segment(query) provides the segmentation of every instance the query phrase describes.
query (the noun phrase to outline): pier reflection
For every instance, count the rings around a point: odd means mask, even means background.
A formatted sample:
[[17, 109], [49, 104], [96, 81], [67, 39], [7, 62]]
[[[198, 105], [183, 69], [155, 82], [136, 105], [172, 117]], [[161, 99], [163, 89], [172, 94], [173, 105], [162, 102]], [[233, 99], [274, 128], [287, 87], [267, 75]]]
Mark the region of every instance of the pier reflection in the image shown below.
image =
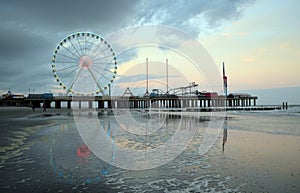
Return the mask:
[[111, 142], [113, 141], [118, 148], [122, 148], [136, 150], [150, 150], [158, 147], [162, 145], [172, 138], [177, 132], [185, 132], [185, 134], [192, 134], [197, 126], [197, 122], [204, 120], [191, 116], [182, 117], [181, 115], [173, 115], [162, 113], [158, 113], [152, 114], [145, 112], [138, 112], [140, 113], [132, 114], [133, 118], [129, 120], [126, 116], [122, 116], [122, 114], [115, 114], [115, 117], [111, 116], [103, 116], [99, 117], [100, 127], [100, 131], [97, 135], [105, 135]]
[[225, 149], [225, 144], [227, 141], [227, 127], [228, 129], [227, 121], [227, 117], [225, 117], [223, 127], [223, 135], [222, 150], [224, 153]]
[[[131, 122], [126, 119], [122, 118], [123, 113], [117, 112], [113, 115], [104, 114], [100, 116], [96, 113], [86, 112], [81, 112], [73, 115], [79, 117], [83, 124], [84, 130], [77, 132], [76, 124], [70, 123], [61, 126], [57, 129], [50, 148], [50, 164], [60, 179], [64, 179], [69, 183], [97, 183], [101, 181], [105, 175], [121, 170], [116, 163], [120, 163], [126, 161], [123, 151], [136, 152], [144, 152], [148, 162], [143, 162], [145, 166], [151, 165], [153, 160], [157, 163], [160, 161], [167, 163], [173, 159], [167, 161], [166, 154], [171, 152], [174, 159], [183, 152], [189, 143], [192, 144], [188, 152], [195, 156], [199, 153], [198, 150], [210, 121], [212, 121], [209, 116], [202, 116], [160, 113], [138, 112], [131, 112], [133, 117]], [[104, 161], [94, 152], [98, 146], [90, 146], [91, 143], [96, 143], [100, 140], [103, 145], [101, 151], [109, 153]], [[90, 141], [84, 141], [79, 132], [88, 132]], [[98, 125], [88, 125], [88, 122], [96, 119]], [[142, 157], [136, 157], [131, 163], [136, 164]], [[227, 139], [227, 134], [223, 133], [224, 136], [223, 141], [223, 148]], [[193, 144], [188, 140], [194, 140]], [[153, 151], [158, 151], [154, 155]], [[97, 126], [96, 128], [91, 126]]]

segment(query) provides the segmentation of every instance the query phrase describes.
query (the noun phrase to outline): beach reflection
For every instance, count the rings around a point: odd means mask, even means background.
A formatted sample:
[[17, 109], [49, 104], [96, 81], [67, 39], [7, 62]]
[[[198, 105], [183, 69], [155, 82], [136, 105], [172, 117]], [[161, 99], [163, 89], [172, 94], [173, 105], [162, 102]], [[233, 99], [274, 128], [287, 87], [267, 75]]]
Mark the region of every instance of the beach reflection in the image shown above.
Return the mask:
[[74, 124], [72, 123], [65, 123], [67, 124], [59, 125], [60, 129], [54, 129], [55, 132], [52, 137], [52, 141], [50, 145], [50, 150], [49, 155], [50, 161], [50, 166], [52, 167], [53, 171], [57, 177], [57, 180], [64, 180], [68, 184], [79, 186], [83, 183], [88, 184], [96, 184], [100, 182], [104, 175], [106, 175], [110, 173], [111, 166], [103, 162], [93, 155], [91, 151], [86, 144], [84, 144], [79, 135]]
[[223, 134], [222, 149], [223, 153], [225, 150], [225, 144], [227, 141], [227, 127], [228, 129], [227, 117], [225, 117], [223, 127]]
[[[111, 115], [103, 115], [96, 119], [90, 116], [86, 116], [82, 113], [78, 115], [74, 114], [74, 119], [80, 136], [84, 142], [88, 145], [92, 152], [98, 157], [107, 163], [111, 163], [111, 157], [116, 154], [113, 165], [125, 169], [141, 170], [155, 168], [167, 163], [178, 156], [189, 144], [197, 131], [197, 123], [201, 120], [194, 116], [190, 116], [172, 115], [163, 113], [138, 112], [134, 111], [130, 112], [126, 111], [118, 112], [115, 111], [113, 116]], [[110, 129], [108, 130], [108, 125]], [[109, 138], [107, 133], [109, 133]]]
[[[161, 166], [159, 170], [164, 171], [164, 176], [168, 176], [172, 173], [180, 179], [182, 178], [181, 173], [187, 172], [186, 177], [190, 175], [190, 171], [196, 176], [199, 167], [205, 170], [212, 167], [205, 164], [199, 154], [198, 149], [210, 121], [210, 117], [201, 117], [185, 115], [154, 114], [136, 113], [133, 118], [140, 122], [139, 127], [144, 124], [144, 135], [138, 135], [131, 132], [130, 123], [126, 122], [120, 122], [121, 119], [116, 120], [115, 116], [107, 115], [103, 115], [99, 117], [99, 123], [98, 128], [85, 128], [91, 132], [92, 140], [96, 141], [100, 141], [105, 138], [113, 147], [112, 152], [109, 156], [109, 162], [102, 160], [95, 156], [93, 150], [83, 141], [75, 130], [75, 125], [70, 124], [63, 126], [64, 130], [59, 130], [60, 134], [55, 137], [52, 147], [51, 162], [53, 167], [60, 178], [67, 177], [66, 181], [70, 182], [69, 177], [74, 181], [84, 183], [96, 183], [98, 179], [103, 179], [104, 175], [109, 175], [127, 171], [113, 166], [117, 161], [127, 161], [122, 159], [122, 156], [117, 149], [124, 149], [132, 151], [144, 151], [145, 153], [152, 152], [164, 145], [176, 134], [180, 136], [168, 149], [171, 150], [178, 148], [186, 143], [185, 136], [193, 136], [191, 143], [187, 145], [186, 150], [181, 153], [179, 161], [177, 157]], [[189, 163], [187, 168], [195, 168], [195, 170], [182, 171], [178, 173], [173, 171], [169, 171], [168, 167], [177, 168], [186, 167], [185, 163]], [[82, 120], [86, 121], [98, 116], [90, 113], [82, 113], [74, 116], [79, 116]], [[149, 164], [152, 160], [163, 161], [164, 157], [147, 156], [148, 160], [142, 163], [145, 165]], [[154, 175], [152, 181], [161, 177]], [[153, 125], [159, 127], [153, 129]], [[138, 128], [131, 128], [136, 131]], [[135, 175], [141, 175], [139, 172]], [[133, 160], [132, 164], [136, 164]], [[126, 124], [126, 129], [123, 128]], [[103, 168], [106, 168], [104, 173]], [[164, 154], [165, 152], [159, 152]]]
[[[31, 185], [30, 193], [35, 187], [42, 186], [42, 190], [37, 192], [46, 192], [47, 187], [52, 192], [57, 192], [71, 189], [77, 192], [86, 192], [88, 187], [90, 192], [96, 192], [100, 186], [108, 189], [102, 192], [170, 192], [174, 191], [185, 192], [196, 192], [202, 189], [209, 191], [227, 191], [226, 180], [216, 172], [211, 161], [215, 156], [199, 155], [199, 146], [202, 142], [209, 124], [212, 120], [206, 116], [172, 115], [165, 113], [149, 114], [145, 112], [133, 112], [133, 119], [140, 122], [139, 128], [129, 128], [135, 126], [129, 122], [123, 122], [123, 127], [119, 125], [114, 115], [101, 115], [98, 120], [98, 115], [88, 112], [81, 112], [76, 115], [84, 121], [85, 125], [85, 129], [91, 131], [91, 136], [94, 141], [100, 141], [104, 139], [113, 146], [112, 153], [108, 155], [108, 159], [105, 162], [95, 155], [92, 148], [81, 138], [74, 122], [70, 119], [66, 120], [60, 119], [57, 123], [50, 127], [46, 127], [31, 135], [35, 140], [32, 146], [28, 151], [16, 158], [21, 161], [16, 166], [25, 169], [24, 174], [18, 178], [15, 174], [15, 170], [8, 167], [2, 172], [13, 177], [10, 182], [17, 182], [27, 178]], [[136, 171], [123, 169], [113, 166], [118, 161], [125, 161], [117, 150], [119, 148], [134, 151], [141, 151], [145, 153], [150, 153], [166, 144], [176, 133], [179, 137], [164, 151], [159, 152], [163, 155], [186, 144], [186, 148], [172, 159], [158, 167], [146, 170]], [[98, 127], [94, 128], [88, 128], [87, 122], [96, 117], [99, 122]], [[142, 163], [145, 165], [154, 160], [160, 161], [164, 159], [157, 156], [147, 156], [148, 160]], [[15, 183], [16, 190], [21, 190], [26, 185], [24, 181], [22, 185]], [[192, 136], [192, 140], [188, 144], [185, 140], [187, 136]], [[34, 162], [24, 164], [28, 156]], [[144, 132], [143, 135], [138, 135], [132, 131]], [[16, 160], [9, 160], [8, 164], [16, 163]], [[40, 140], [39, 136], [43, 136], [46, 140]], [[32, 167], [32, 172], [27, 169]], [[33, 140], [28, 140], [28, 142], [33, 142]]]

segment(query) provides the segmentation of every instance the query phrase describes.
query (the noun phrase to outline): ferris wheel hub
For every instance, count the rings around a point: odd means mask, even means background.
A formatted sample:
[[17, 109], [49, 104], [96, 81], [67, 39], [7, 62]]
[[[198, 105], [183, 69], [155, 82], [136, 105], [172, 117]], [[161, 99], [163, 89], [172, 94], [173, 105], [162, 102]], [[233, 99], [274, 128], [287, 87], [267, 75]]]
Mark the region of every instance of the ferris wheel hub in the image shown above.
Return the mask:
[[85, 70], [86, 70], [91, 67], [91, 66], [93, 63], [93, 61], [89, 56], [85, 55], [83, 57], [82, 55], [78, 63], [80, 67], [84, 69]]

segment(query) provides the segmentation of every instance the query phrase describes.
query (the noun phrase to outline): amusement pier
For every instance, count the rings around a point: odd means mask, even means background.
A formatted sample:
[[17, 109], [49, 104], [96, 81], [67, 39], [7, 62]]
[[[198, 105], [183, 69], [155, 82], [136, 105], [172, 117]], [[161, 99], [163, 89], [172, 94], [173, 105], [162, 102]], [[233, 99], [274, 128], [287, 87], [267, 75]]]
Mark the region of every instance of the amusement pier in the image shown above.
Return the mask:
[[[257, 106], [257, 101], [258, 97], [245, 93], [231, 93], [227, 94], [227, 77], [225, 74], [225, 66], [223, 62], [223, 77], [224, 95], [220, 95], [216, 92], [200, 92], [194, 88], [198, 86], [194, 81], [187, 86], [183, 87], [174, 88], [168, 92], [165, 92], [160, 89], [152, 89], [151, 93], [148, 92], [148, 78], [146, 92], [143, 96], [135, 96], [131, 91], [129, 87], [127, 88], [122, 96], [112, 96], [108, 95], [100, 96], [55, 96], [51, 93], [35, 94], [30, 94], [26, 97], [23, 95], [16, 95], [11, 93], [11, 91], [3, 95], [0, 101], [0, 106], [17, 106], [37, 108], [52, 108], [59, 109], [64, 108], [71, 109], [76, 108], [80, 109], [82, 108], [107, 110], [116, 109], [149, 109], [156, 110], [179, 111], [209, 111], [252, 110], [266, 110], [287, 109], [287, 103], [285, 103], [281, 106]], [[147, 61], [147, 67], [148, 65], [148, 59]]]
[[[46, 108], [53, 108], [53, 104], [52, 106], [51, 103], [55, 103], [54, 108], [62, 108], [62, 104], [65, 103], [67, 108], [72, 108], [73, 104], [77, 103], [76, 108], [82, 108], [82, 103], [87, 103], [89, 108], [107, 109], [116, 108], [144, 109], [145, 108], [172, 108], [170, 109], [179, 108], [192, 108], [202, 110], [215, 109], [225, 107], [229, 110], [240, 109], [237, 107], [247, 107], [247, 109], [259, 109], [259, 107], [256, 107], [257, 96], [242, 96], [230, 98], [226, 98], [225, 96], [208, 97], [204, 96], [188, 96], [184, 97], [172, 96], [141, 97], [129, 96], [131, 97], [122, 96], [124, 97], [115, 97], [103, 96], [89, 97], [85, 96], [79, 97], [80, 96], [72, 97], [65, 96], [45, 97], [38, 97], [34, 98], [32, 94], [27, 98], [20, 98], [2, 99], [0, 104], [6, 106], [26, 106], [30, 107], [33, 106], [37, 108], [41, 107], [45, 102]], [[96, 101], [97, 106], [94, 105]]]

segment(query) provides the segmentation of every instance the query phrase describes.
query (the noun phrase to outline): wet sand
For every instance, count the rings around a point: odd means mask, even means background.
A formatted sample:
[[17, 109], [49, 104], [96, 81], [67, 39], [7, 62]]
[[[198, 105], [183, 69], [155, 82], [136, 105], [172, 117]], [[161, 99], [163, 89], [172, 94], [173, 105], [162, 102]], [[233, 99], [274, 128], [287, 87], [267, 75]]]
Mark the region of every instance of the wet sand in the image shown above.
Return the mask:
[[8, 131], [16, 131], [22, 128], [37, 126], [47, 125], [54, 122], [53, 121], [53, 120], [58, 117], [62, 117], [66, 118], [71, 117], [72, 110], [68, 109], [48, 109], [44, 113], [42, 108], [36, 108], [34, 112], [31, 108], [25, 107], [0, 107], [0, 135], [2, 139], [0, 141], [0, 146], [6, 145], [8, 141], [4, 139], [7, 137]]
[[[214, 164], [218, 171], [226, 176], [226, 175], [230, 175], [234, 178], [233, 183], [238, 182], [243, 184], [240, 189], [243, 192], [299, 192], [300, 188], [300, 137], [298, 136], [278, 135], [247, 131], [232, 130], [228, 129], [227, 132], [227, 140], [224, 146], [224, 151], [219, 152], [219, 159]], [[221, 145], [223, 139], [220, 139], [219, 150], [222, 148]]]
[[[87, 192], [116, 192], [112, 184], [107, 183], [87, 184], [81, 183], [76, 185], [67, 183], [61, 179], [57, 179], [57, 173], [53, 172], [53, 167], [49, 165], [49, 151], [47, 145], [51, 139], [53, 125], [57, 126], [72, 122], [72, 110], [68, 109], [49, 109], [45, 112], [41, 109], [37, 109], [33, 112], [31, 108], [18, 108], [0, 107], [0, 134], [1, 138], [0, 143], [0, 192], [18, 192], [25, 189], [29, 192], [76, 192], [80, 191]], [[228, 122], [227, 137], [223, 149], [222, 144], [224, 139], [222, 131], [216, 143], [208, 153], [200, 157], [204, 159], [210, 167], [201, 166], [203, 170], [214, 170], [224, 178], [231, 191], [250, 192], [300, 192], [300, 136], [274, 134], [270, 134], [262, 132], [236, 130], [230, 129], [230, 119]], [[136, 182], [148, 184], [147, 177], [143, 183], [143, 176], [152, 173], [151, 169], [143, 173], [139, 172], [121, 171], [126, 174], [123, 178], [131, 179], [131, 186], [138, 185]], [[163, 176], [156, 176], [158, 182], [165, 182], [159, 178], [167, 177], [170, 180], [179, 180], [172, 176], [172, 171], [161, 166], [156, 172], [164, 171]], [[197, 164], [203, 162], [194, 158], [187, 158], [191, 161], [195, 160], [192, 167], [197, 168]], [[182, 166], [175, 165], [174, 167], [180, 170], [179, 174], [184, 172], [184, 167], [191, 168], [184, 165]], [[107, 177], [108, 182], [112, 180], [120, 180], [117, 175], [112, 177]], [[173, 162], [180, 162], [181, 159], [185, 160], [185, 153]], [[62, 133], [67, 137], [66, 128], [59, 127]], [[193, 142], [196, 149], [198, 147], [200, 137]], [[197, 174], [188, 172], [184, 175], [192, 176]], [[63, 134], [60, 142], [64, 142]], [[126, 192], [132, 192], [129, 187]], [[201, 174], [202, 170], [198, 169], [198, 173]], [[243, 127], [243, 122], [238, 123]], [[121, 190], [126, 184], [121, 185]]]
[[49, 144], [51, 144], [53, 129], [60, 126], [73, 121], [72, 110], [68, 109], [47, 109], [45, 113], [40, 107], [33, 112], [31, 108], [21, 107], [0, 107], [0, 192], [22, 192], [26, 193], [39, 192], [92, 192], [96, 191], [103, 192], [113, 192], [110, 187], [103, 183], [95, 184], [80, 183], [76, 184], [66, 182], [58, 175], [59, 171], [55, 172], [49, 161]]
[[73, 110], [64, 108], [62, 109], [58, 109], [50, 108], [46, 109], [46, 113], [45, 111], [44, 113], [42, 108], [36, 108], [34, 112], [32, 109], [33, 108], [25, 107], [0, 107], [0, 117], [1, 119], [10, 118], [24, 118], [28, 116], [45, 114], [62, 115], [66, 115], [73, 112], [71, 111]]

